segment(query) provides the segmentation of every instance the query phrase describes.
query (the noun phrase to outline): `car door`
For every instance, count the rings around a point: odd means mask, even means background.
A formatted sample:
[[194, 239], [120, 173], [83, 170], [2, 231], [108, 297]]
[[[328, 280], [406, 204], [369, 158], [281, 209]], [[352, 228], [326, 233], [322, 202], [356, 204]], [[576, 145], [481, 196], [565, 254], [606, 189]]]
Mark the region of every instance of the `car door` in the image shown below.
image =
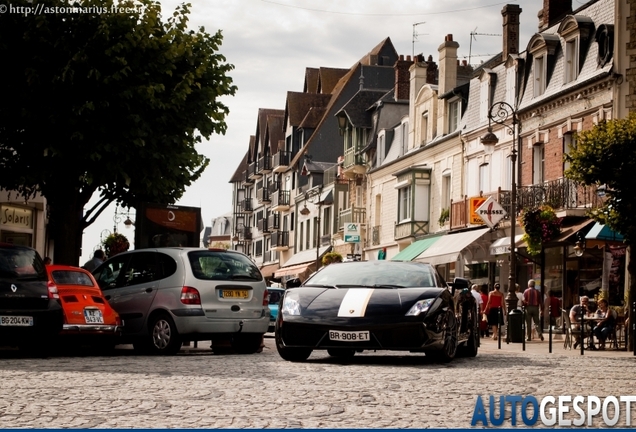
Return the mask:
[[[161, 276], [158, 270], [155, 254], [152, 250], [127, 254], [119, 261], [117, 256], [103, 264], [98, 270], [111, 263], [112, 271], [118, 273], [114, 281], [107, 285], [106, 289], [102, 288], [105, 296], [111, 305], [119, 314], [124, 323], [124, 334], [136, 334], [142, 331], [146, 320], [159, 286]], [[102, 277], [101, 273], [95, 276]]]

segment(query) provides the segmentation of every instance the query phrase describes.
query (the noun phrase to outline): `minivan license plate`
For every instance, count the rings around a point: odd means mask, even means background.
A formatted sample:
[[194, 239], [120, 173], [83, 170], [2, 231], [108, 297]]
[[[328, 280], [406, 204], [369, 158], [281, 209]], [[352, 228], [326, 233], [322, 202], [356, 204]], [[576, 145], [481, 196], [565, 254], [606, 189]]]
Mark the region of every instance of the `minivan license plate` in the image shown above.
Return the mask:
[[99, 310], [90, 309], [86, 309], [84, 310], [85, 322], [88, 324], [94, 324], [92, 323], [103, 324], [104, 322], [102, 312]]
[[249, 296], [248, 290], [221, 290], [221, 298], [242, 299], [247, 299]]
[[33, 317], [29, 316], [0, 316], [0, 325], [5, 326], [33, 326]]
[[335, 341], [353, 342], [366, 341], [370, 341], [369, 331], [360, 331], [356, 332], [350, 331], [345, 331], [329, 330], [329, 336], [330, 340]]

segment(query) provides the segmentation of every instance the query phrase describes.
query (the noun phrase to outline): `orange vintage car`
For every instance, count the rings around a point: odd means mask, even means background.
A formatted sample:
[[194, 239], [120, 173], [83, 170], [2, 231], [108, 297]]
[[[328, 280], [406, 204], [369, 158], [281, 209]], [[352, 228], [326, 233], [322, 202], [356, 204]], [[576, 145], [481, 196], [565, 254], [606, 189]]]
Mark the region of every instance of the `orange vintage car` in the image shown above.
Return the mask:
[[91, 273], [81, 268], [63, 265], [46, 265], [49, 281], [49, 286], [57, 287], [64, 314], [64, 322], [61, 336], [79, 336], [83, 342], [110, 345], [114, 346], [121, 335], [123, 328], [122, 321], [118, 313], [111, 308]]

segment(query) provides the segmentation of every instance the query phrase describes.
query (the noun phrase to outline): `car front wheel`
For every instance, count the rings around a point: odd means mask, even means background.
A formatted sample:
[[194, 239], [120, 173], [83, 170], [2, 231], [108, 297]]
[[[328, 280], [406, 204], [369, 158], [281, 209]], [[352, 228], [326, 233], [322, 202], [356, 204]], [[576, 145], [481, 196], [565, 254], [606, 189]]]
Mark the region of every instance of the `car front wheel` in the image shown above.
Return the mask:
[[159, 314], [152, 318], [149, 324], [150, 334], [149, 348], [151, 353], [161, 355], [173, 355], [180, 351], [181, 347], [181, 340], [173, 320], [166, 314]]
[[309, 348], [292, 348], [284, 346], [284, 345], [280, 337], [277, 332], [275, 337], [276, 345], [277, 350], [281, 358], [287, 361], [296, 362], [301, 362], [307, 360], [311, 354], [313, 350]]

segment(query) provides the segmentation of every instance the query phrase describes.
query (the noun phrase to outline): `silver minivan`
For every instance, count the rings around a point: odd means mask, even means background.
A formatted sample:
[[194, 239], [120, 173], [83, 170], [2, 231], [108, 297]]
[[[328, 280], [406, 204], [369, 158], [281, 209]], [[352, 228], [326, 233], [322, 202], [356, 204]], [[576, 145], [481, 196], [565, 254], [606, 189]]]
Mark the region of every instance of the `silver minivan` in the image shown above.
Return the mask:
[[266, 284], [257, 266], [245, 255], [240, 252], [222, 249], [180, 248], [175, 247], [133, 250], [119, 254], [109, 259], [92, 272], [106, 298], [122, 319], [124, 324], [123, 343], [132, 343], [136, 350], [158, 354], [176, 354], [184, 342], [204, 340], [212, 340], [213, 349], [216, 344], [227, 347], [227, 342], [237, 353], [255, 353], [261, 348], [262, 338], [268, 327], [270, 315]]

